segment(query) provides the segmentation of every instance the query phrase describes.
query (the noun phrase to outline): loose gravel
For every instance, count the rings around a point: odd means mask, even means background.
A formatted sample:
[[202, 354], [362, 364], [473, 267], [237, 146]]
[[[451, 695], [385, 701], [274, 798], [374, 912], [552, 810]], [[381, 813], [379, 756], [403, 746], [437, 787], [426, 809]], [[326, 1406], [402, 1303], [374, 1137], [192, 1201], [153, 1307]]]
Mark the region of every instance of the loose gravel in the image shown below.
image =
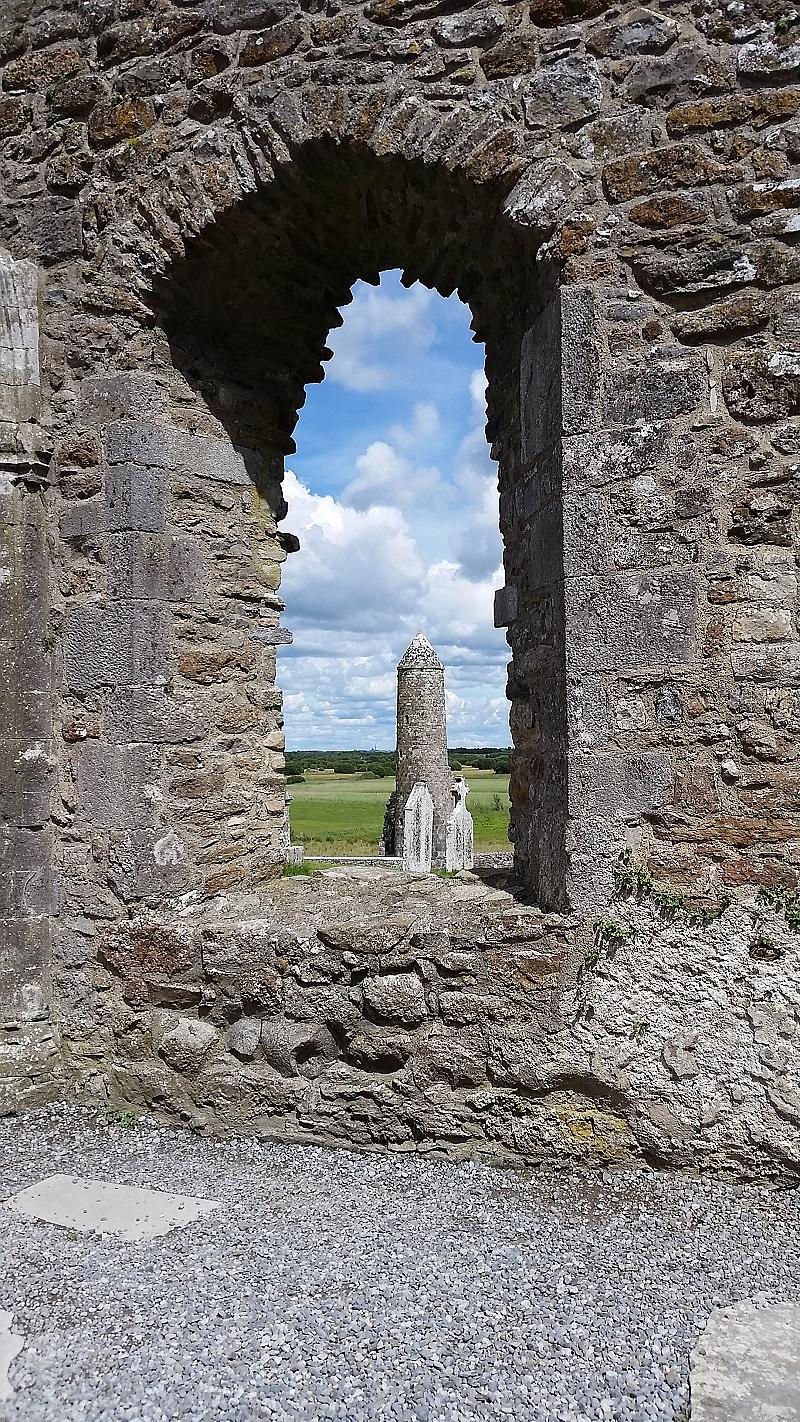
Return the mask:
[[63, 1172], [217, 1199], [217, 1214], [143, 1244], [86, 1236], [0, 1211], [0, 1309], [9, 1309], [27, 1344], [9, 1370], [15, 1396], [0, 1406], [1, 1422], [53, 1422], [289, 1419], [416, 1422], [659, 1420], [675, 1422], [688, 1416], [688, 1355], [713, 1308], [753, 1296], [772, 1302], [800, 1298], [800, 1192], [643, 1173], [517, 1175], [474, 1164], [448, 1164], [411, 1157], [377, 1157], [247, 1140], [213, 1142], [158, 1127], [108, 1125], [90, 1114], [62, 1107], [0, 1122], [0, 1176], [4, 1197], [52, 1173]]

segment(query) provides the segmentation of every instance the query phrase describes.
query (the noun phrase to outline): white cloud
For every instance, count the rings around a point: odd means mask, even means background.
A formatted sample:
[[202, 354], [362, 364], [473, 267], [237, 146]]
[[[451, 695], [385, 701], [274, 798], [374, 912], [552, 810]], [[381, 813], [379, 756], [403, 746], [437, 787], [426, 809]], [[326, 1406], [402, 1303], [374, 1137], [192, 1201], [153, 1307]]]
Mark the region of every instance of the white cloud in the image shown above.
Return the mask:
[[436, 337], [436, 327], [429, 314], [436, 294], [417, 284], [397, 298], [380, 289], [360, 290], [351, 310], [344, 308], [345, 324], [331, 335], [330, 341], [333, 357], [327, 367], [326, 376], [348, 389], [359, 392], [373, 392], [387, 389], [394, 383], [399, 367], [430, 348]]
[[437, 434], [441, 426], [441, 418], [436, 404], [430, 401], [420, 401], [414, 405], [410, 421], [405, 424], [394, 424], [388, 434], [394, 444], [405, 447], [429, 440]]
[[355, 460], [356, 476], [343, 490], [342, 498], [356, 508], [368, 509], [375, 505], [387, 505], [396, 507], [409, 506], [421, 498], [429, 499], [433, 495], [443, 492], [441, 474], [435, 466], [426, 467], [415, 465], [386, 441], [375, 441]]
[[396, 625], [397, 609], [418, 597], [424, 571], [405, 520], [397, 509], [381, 506], [360, 511], [329, 496], [314, 495], [291, 472], [287, 471], [284, 488], [289, 506], [288, 526], [300, 537], [302, 552], [287, 561], [282, 594], [291, 605], [294, 622], [306, 622], [315, 627], [349, 626], [377, 631]]
[[383, 505], [361, 511], [329, 495], [314, 495], [289, 471], [284, 485], [289, 507], [287, 526], [300, 535], [302, 550], [287, 561], [282, 591], [287, 603], [287, 619], [295, 634], [294, 646], [281, 654], [280, 674], [290, 746], [394, 745], [396, 663], [416, 630], [424, 626], [447, 665], [450, 740], [507, 744], [508, 730], [502, 668], [507, 656], [504, 639], [492, 626], [492, 602], [497, 572], [478, 581], [465, 576], [457, 563], [441, 559], [426, 565], [403, 513]]

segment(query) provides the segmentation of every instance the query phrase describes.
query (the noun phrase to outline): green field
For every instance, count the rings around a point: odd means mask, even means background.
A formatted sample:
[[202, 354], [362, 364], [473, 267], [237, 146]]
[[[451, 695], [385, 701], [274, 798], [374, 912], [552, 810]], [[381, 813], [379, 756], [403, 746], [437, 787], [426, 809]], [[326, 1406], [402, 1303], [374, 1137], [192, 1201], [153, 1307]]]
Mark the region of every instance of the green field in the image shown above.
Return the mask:
[[[290, 785], [292, 841], [303, 844], [307, 854], [375, 855], [381, 835], [386, 803], [395, 783], [390, 777], [372, 779], [323, 771], [306, 771], [303, 783]], [[463, 770], [470, 787], [468, 805], [474, 821], [476, 851], [500, 850], [509, 848], [507, 836], [509, 806], [507, 777], [490, 771], [467, 770]]]

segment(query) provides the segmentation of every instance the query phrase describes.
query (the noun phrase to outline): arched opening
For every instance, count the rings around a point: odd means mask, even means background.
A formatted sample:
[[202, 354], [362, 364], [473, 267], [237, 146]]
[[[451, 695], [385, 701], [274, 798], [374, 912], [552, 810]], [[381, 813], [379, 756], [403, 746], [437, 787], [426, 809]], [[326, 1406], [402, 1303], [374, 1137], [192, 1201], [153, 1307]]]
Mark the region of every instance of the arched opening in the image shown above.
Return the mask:
[[[553, 318], [554, 277], [546, 263], [538, 263], [532, 234], [504, 217], [502, 191], [477, 187], [458, 172], [324, 143], [305, 146], [265, 192], [248, 197], [210, 224], [173, 265], [157, 291], [159, 321], [167, 337], [186, 423], [193, 433], [227, 438], [239, 453], [230, 481], [244, 490], [209, 520], [222, 536], [207, 585], [201, 650], [219, 696], [230, 696], [236, 680], [247, 702], [258, 700], [258, 718], [236, 749], [235, 780], [246, 797], [243, 774], [253, 789], [247, 813], [233, 817], [235, 838], [220, 851], [238, 865], [243, 838], [250, 835], [246, 881], [275, 871], [283, 800], [283, 721], [274, 650], [286, 638], [279, 625], [281, 564], [296, 545], [281, 526], [287, 510], [281, 484], [285, 457], [296, 453], [293, 433], [309, 384], [322, 380], [330, 349], [327, 343], [357, 280], [376, 282], [382, 270], [400, 269], [404, 286], [420, 283], [446, 297], [455, 291], [471, 310], [474, 336], [486, 349], [488, 436], [500, 473], [500, 524], [505, 540], [505, 576], [517, 607], [500, 611], [515, 656], [508, 683], [514, 744], [511, 827], [518, 871], [542, 902], [565, 905], [565, 713], [559, 488], [560, 386], [558, 317]], [[195, 519], [195, 496], [209, 496], [191, 480], [184, 487], [186, 517]], [[541, 327], [523, 373], [525, 340], [537, 320]], [[234, 646], [219, 667], [220, 636]], [[520, 421], [521, 389], [532, 413]], [[225, 869], [210, 876], [212, 888], [226, 879]], [[524, 620], [517, 617], [521, 603], [531, 603]]]
[[[376, 287], [359, 282], [329, 343], [334, 353], [321, 385], [310, 388], [296, 431], [297, 453], [287, 460], [284, 488], [289, 508], [285, 526], [300, 538], [300, 550], [285, 563], [281, 589], [294, 642], [278, 652], [278, 679], [283, 693], [292, 838], [310, 857], [395, 854], [384, 817], [395, 788], [397, 665], [417, 631], [424, 627], [447, 668], [445, 703], [452, 770], [467, 768], [477, 850], [508, 863], [508, 705], [505, 693], [507, 649], [503, 633], [493, 622], [493, 593], [503, 578], [496, 467], [486, 442], [484, 351], [472, 339], [470, 310], [454, 295], [446, 299], [418, 284], [404, 289], [400, 272], [387, 272]], [[491, 758], [485, 747], [504, 751]]]

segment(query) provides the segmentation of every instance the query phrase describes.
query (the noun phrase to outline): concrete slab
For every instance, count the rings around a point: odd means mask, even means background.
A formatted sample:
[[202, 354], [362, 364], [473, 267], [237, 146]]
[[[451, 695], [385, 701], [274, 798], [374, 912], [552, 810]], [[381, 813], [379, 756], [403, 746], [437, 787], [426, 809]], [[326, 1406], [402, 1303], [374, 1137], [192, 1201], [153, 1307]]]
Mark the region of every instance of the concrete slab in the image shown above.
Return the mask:
[[118, 1235], [132, 1241], [142, 1241], [166, 1234], [175, 1227], [188, 1225], [217, 1208], [216, 1202], [121, 1184], [83, 1179], [79, 1177], [56, 1174], [5, 1200], [6, 1207], [40, 1221], [89, 1233]]
[[9, 1400], [12, 1395], [12, 1389], [9, 1381], [8, 1372], [10, 1365], [22, 1349], [24, 1341], [23, 1337], [12, 1332], [12, 1313], [0, 1311], [0, 1402]]
[[691, 1422], [800, 1422], [800, 1304], [788, 1303], [766, 1306], [746, 1301], [725, 1309], [715, 1311], [691, 1356], [690, 1378], [692, 1405]]

